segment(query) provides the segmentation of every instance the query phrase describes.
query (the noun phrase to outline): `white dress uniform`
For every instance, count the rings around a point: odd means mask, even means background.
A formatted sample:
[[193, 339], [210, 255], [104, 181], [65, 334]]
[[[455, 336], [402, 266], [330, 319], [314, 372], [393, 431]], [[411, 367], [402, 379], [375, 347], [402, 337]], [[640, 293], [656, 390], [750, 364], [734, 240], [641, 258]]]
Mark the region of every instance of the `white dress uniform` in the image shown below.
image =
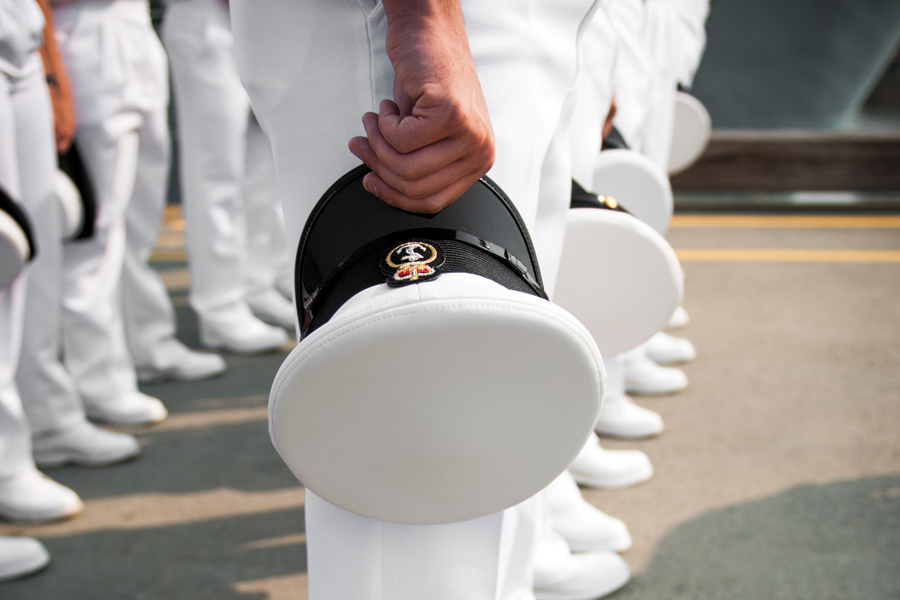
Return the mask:
[[619, 45], [614, 72], [614, 88], [617, 104], [617, 112], [614, 120], [614, 124], [630, 148], [640, 152], [649, 108], [648, 102], [651, 86], [652, 59], [645, 46], [643, 35], [646, 24], [646, 10], [643, 0], [608, 0], [606, 6], [610, 20], [618, 35]]
[[[0, 133], [0, 185], [12, 198], [20, 200], [26, 211], [32, 215], [53, 203], [52, 186], [55, 153], [51, 106], [38, 49], [42, 42], [43, 16], [37, 4], [30, 0], [1, 0], [0, 5]], [[0, 289], [0, 481], [35, 468], [32, 458], [30, 430], [24, 414], [15, 379], [20, 353], [25, 305], [27, 270], [7, 288]]]
[[690, 86], [701, 59], [706, 40], [705, 23], [709, 10], [709, 0], [646, 0], [647, 19], [643, 35], [644, 42], [654, 65], [651, 71], [651, 89], [647, 119], [640, 151], [667, 172], [674, 122], [674, 99], [678, 84]]
[[[51, 106], [40, 57], [36, 51], [40, 45], [44, 18], [37, 4], [30, 0], [0, 0], [0, 136], [0, 184], [11, 198], [19, 199], [26, 212], [35, 215], [43, 214], [49, 204], [56, 208], [53, 193], [53, 179], [55, 171], [55, 148]], [[9, 519], [38, 520], [58, 518], [76, 513], [84, 506], [75, 493], [38, 473], [32, 458], [30, 433], [15, 380], [21, 344], [27, 270], [10, 285], [0, 290], [0, 514]]]
[[[335, 180], [359, 162], [346, 148], [350, 137], [364, 134], [359, 120], [365, 111], [377, 111], [380, 99], [393, 97], [393, 71], [385, 49], [387, 24], [381, 3], [364, 0], [326, 0], [300, 3], [286, 0], [232, 2], [237, 63], [255, 112], [272, 143], [289, 248], [295, 248], [310, 209]], [[471, 51], [492, 119], [496, 142], [496, 162], [489, 174], [514, 202], [532, 235], [541, 264], [546, 289], [552, 290], [560, 257], [571, 186], [571, 168], [566, 131], [574, 105], [573, 88], [577, 71], [577, 39], [595, 7], [593, 0], [569, 0], [534, 6], [511, 0], [486, 3], [462, 1]], [[385, 598], [400, 600], [427, 597], [439, 600], [532, 598], [531, 559], [542, 502], [540, 495], [504, 512], [455, 524], [425, 526], [403, 525], [370, 519], [336, 508], [308, 491], [306, 510], [310, 599]]]
[[246, 286], [248, 299], [258, 297], [276, 290], [289, 300], [293, 295], [293, 251], [289, 250], [285, 236], [283, 209], [278, 199], [274, 160], [269, 141], [254, 116], [248, 126], [246, 168], [244, 177], [243, 196], [246, 212], [247, 238], [247, 255]]
[[75, 380], [89, 417], [126, 423], [138, 412], [142, 413], [141, 423], [162, 420], [167, 414], [160, 401], [140, 393], [125, 334], [120, 287], [126, 251], [126, 212], [132, 200], [140, 206], [165, 192], [167, 79], [164, 52], [152, 28], [146, 0], [113, 0], [54, 4], [57, 43], [70, 78], [79, 128], [76, 143], [94, 187], [98, 207], [94, 238], [66, 246], [63, 339], [65, 364]]
[[[294, 320], [291, 304], [275, 291], [273, 268], [283, 268], [287, 261], [286, 246], [270, 239], [282, 237], [272, 183], [266, 183], [273, 175], [271, 151], [261, 131], [252, 122], [249, 101], [239, 79], [233, 53], [233, 39], [227, 6], [220, 0], [175, 0], [168, 8], [163, 27], [163, 38], [170, 57], [178, 119], [183, 206], [186, 220], [186, 243], [191, 274], [190, 303], [200, 318], [202, 342], [210, 344], [205, 333], [214, 329], [227, 341], [230, 328], [237, 332], [252, 318], [251, 310], [267, 322], [289, 327]], [[283, 332], [267, 331], [274, 347], [285, 341]], [[225, 348], [240, 350], [223, 342]], [[266, 338], [266, 328], [259, 333]]]

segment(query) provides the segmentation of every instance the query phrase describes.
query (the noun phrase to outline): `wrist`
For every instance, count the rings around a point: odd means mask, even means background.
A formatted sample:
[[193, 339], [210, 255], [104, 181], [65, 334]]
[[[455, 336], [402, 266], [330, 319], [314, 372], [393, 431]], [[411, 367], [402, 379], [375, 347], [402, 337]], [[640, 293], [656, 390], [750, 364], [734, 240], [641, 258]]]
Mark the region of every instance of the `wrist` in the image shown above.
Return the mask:
[[458, 0], [382, 0], [388, 24], [389, 34], [416, 37], [435, 31], [445, 31], [459, 29], [464, 31], [462, 15]]

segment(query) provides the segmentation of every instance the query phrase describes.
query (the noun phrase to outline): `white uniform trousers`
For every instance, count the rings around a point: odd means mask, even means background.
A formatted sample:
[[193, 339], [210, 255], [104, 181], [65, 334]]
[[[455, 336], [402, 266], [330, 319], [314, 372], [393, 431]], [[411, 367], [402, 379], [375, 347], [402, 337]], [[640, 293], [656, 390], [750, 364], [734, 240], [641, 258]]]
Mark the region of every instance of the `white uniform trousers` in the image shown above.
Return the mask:
[[[180, 344], [175, 340], [176, 326], [174, 309], [165, 287], [156, 270], [149, 265], [149, 258], [158, 238], [165, 206], [170, 160], [170, 139], [165, 105], [145, 114], [140, 139], [132, 197], [125, 214], [126, 228], [126, 244], [122, 275], [122, 300], [124, 323], [130, 356], [136, 368], [157, 371], [172, 368], [174, 360], [181, 359]], [[173, 345], [179, 345], [175, 352], [170, 352]]]
[[603, 190], [592, 190], [594, 165], [602, 144], [602, 130], [613, 96], [613, 78], [618, 46], [618, 36], [606, 9], [610, 0], [605, 0], [595, 13], [581, 41], [582, 47], [583, 66], [580, 70], [576, 87], [576, 105], [569, 131], [573, 177], [583, 188], [599, 193]]
[[640, 150], [667, 173], [674, 123], [674, 96], [679, 82], [689, 87], [699, 64], [705, 44], [705, 23], [709, 8], [708, 0], [646, 0], [647, 21], [643, 36], [645, 45], [653, 63], [647, 118]]
[[246, 225], [242, 190], [249, 118], [249, 102], [239, 79], [233, 53], [233, 41], [228, 10], [220, 0], [175, 0], [168, 8], [163, 26], [163, 37], [170, 60], [179, 133], [182, 198], [186, 227], [186, 247], [191, 276], [190, 303], [202, 321], [205, 316], [246, 299], [243, 277], [246, 267]]
[[284, 231], [284, 220], [282, 207], [277, 195], [275, 167], [270, 143], [256, 119], [251, 117], [247, 133], [247, 144], [246, 167], [243, 184], [243, 198], [245, 207], [247, 235], [246, 260], [246, 297], [251, 298], [274, 288], [282, 292], [293, 292], [293, 252], [288, 249]]
[[[31, 444], [31, 433], [25, 416], [15, 380], [19, 351], [22, 335], [22, 318], [24, 310], [25, 286], [27, 275], [22, 274], [11, 285], [0, 290], [0, 480], [11, 477], [35, 467], [32, 457]], [[4, 101], [0, 97], [0, 105]]]
[[[115, 0], [111, 2], [80, 2], [54, 10], [57, 40], [71, 80], [79, 127], [76, 142], [94, 187], [98, 208], [94, 238], [65, 246], [64, 339], [64, 362], [74, 377], [84, 403], [103, 405], [136, 390], [136, 377], [126, 342], [122, 311], [121, 278], [126, 249], [126, 212], [133, 195], [147, 193], [137, 174], [144, 171], [145, 161], [159, 162], [160, 133], [164, 130], [167, 89], [165, 55], [151, 25], [147, 0]], [[157, 165], [149, 167], [147, 176], [160, 177], [157, 186], [165, 184]]]
[[[32, 48], [13, 69], [0, 68], [0, 185], [12, 198], [19, 200], [34, 222], [55, 201], [51, 191], [55, 166], [54, 137], [50, 101], [39, 56]], [[34, 468], [31, 450], [30, 432], [15, 381], [22, 339], [28, 272], [27, 268], [9, 287], [0, 290], [0, 480]], [[5, 68], [11, 63], [0, 63]], [[42, 23], [36, 25], [38, 32]]]
[[[360, 121], [364, 111], [377, 111], [380, 100], [392, 97], [393, 71], [385, 51], [386, 23], [381, 4], [368, 0], [326, 0], [303, 2], [288, 0], [236, 0], [231, 3], [238, 67], [258, 119], [272, 142], [289, 248], [296, 248], [309, 211], [332, 183], [360, 162], [346, 149], [350, 137], [365, 134]], [[489, 109], [496, 138], [496, 162], [489, 175], [504, 189], [520, 211], [533, 237], [547, 288], [551, 291], [556, 278], [570, 196], [571, 166], [566, 132], [574, 104], [573, 90], [577, 71], [577, 39], [595, 7], [593, 0], [567, 0], [537, 6], [512, 0], [480, 2], [462, 0], [470, 47]], [[307, 492], [306, 512], [310, 600], [406, 600], [508, 600], [531, 597], [531, 560], [537, 525], [542, 512], [540, 495], [501, 513], [466, 522], [436, 526], [401, 525], [373, 520], [343, 511]]]
[[619, 43], [614, 74], [614, 89], [617, 105], [617, 111], [614, 124], [632, 150], [640, 152], [649, 108], [648, 101], [652, 83], [653, 63], [645, 45], [644, 33], [647, 21], [646, 9], [643, 0], [607, 0], [606, 7], [609, 18], [618, 35]]

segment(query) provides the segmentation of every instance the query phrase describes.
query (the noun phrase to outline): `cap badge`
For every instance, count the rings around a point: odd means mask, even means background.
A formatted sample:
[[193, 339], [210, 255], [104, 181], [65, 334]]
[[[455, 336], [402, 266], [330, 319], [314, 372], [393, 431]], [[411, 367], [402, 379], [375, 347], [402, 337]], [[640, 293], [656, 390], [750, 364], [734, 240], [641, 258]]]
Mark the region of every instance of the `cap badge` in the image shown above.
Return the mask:
[[441, 273], [437, 270], [444, 262], [443, 254], [438, 246], [422, 241], [409, 241], [401, 244], [390, 251], [384, 259], [385, 273], [389, 276], [387, 283], [391, 286], [400, 286], [434, 279]]

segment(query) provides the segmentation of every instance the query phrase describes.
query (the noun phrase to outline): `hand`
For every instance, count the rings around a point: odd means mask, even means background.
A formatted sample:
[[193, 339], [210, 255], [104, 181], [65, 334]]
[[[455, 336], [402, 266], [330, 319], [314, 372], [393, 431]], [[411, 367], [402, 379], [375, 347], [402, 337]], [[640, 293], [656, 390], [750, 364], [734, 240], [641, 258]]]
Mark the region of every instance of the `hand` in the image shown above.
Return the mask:
[[374, 171], [363, 180], [365, 188], [390, 205], [410, 212], [437, 213], [457, 199], [492, 166], [494, 158], [494, 139], [486, 104], [473, 64], [457, 0], [385, 0], [384, 4], [388, 20], [387, 50], [395, 70], [394, 99], [381, 101], [379, 113], [367, 113], [362, 117], [367, 136], [350, 139], [350, 150]]
[[606, 117], [602, 129], [602, 135], [601, 140], [605, 140], [612, 130], [614, 118], [617, 112], [617, 107], [614, 94], [613, 96], [610, 107]]

